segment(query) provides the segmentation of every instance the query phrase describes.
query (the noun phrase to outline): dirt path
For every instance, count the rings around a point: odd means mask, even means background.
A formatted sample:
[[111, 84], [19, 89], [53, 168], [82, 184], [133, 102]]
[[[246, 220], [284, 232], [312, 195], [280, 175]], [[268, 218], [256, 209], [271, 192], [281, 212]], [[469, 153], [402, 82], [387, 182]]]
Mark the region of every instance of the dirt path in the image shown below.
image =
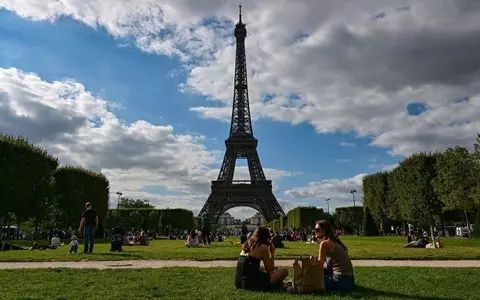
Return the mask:
[[[236, 267], [236, 261], [225, 260], [207, 261], [168, 260], [133, 260], [131, 261], [105, 261], [51, 262], [0, 262], [0, 269], [13, 269], [36, 268], [86, 268], [97, 269], [130, 268], [154, 268], [177, 267]], [[387, 260], [353, 260], [354, 266], [389, 267], [475, 267], [480, 268], [480, 260], [451, 260], [429, 261]], [[275, 266], [291, 266], [293, 262], [292, 260], [277, 260]]]

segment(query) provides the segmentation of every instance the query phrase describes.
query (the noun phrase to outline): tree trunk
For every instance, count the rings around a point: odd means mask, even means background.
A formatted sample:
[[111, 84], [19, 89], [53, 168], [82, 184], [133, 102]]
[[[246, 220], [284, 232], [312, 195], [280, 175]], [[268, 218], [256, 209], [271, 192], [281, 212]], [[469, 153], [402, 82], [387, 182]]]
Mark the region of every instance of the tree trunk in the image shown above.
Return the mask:
[[471, 238], [470, 225], [468, 215], [468, 213], [465, 209], [464, 211], [465, 217], [467, 229], [467, 234], [468, 238]]
[[430, 225], [431, 236], [432, 238], [433, 247], [436, 248], [437, 248], [435, 237], [434, 232], [434, 225]]
[[37, 240], [39, 239], [38, 234], [38, 223], [36, 218], [35, 217], [34, 226], [34, 239]]
[[21, 222], [19, 217], [17, 217], [17, 224], [16, 239], [19, 240], [20, 240], [20, 224]]
[[443, 214], [443, 212], [440, 217], [442, 229], [443, 236], [446, 237], [446, 233], [445, 222]]

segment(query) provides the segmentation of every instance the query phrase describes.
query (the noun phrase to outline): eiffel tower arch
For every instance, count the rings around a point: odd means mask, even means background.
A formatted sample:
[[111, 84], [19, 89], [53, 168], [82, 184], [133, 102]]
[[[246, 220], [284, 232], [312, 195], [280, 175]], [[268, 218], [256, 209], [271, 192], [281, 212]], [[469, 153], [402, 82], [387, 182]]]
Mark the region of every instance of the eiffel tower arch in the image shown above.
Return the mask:
[[[225, 142], [226, 150], [223, 161], [217, 180], [211, 182], [211, 193], [198, 216], [206, 214], [215, 224], [221, 215], [231, 208], [243, 206], [253, 208], [262, 214], [267, 221], [271, 221], [285, 214], [273, 193], [271, 180], [266, 179], [257, 151], [258, 139], [254, 138], [249, 104], [245, 47], [245, 40], [247, 33], [246, 26], [242, 21], [241, 8], [240, 4], [239, 22], [235, 26], [236, 50], [234, 84], [233, 105], [229, 137]], [[240, 159], [247, 159], [250, 180], [233, 180], [236, 161]]]

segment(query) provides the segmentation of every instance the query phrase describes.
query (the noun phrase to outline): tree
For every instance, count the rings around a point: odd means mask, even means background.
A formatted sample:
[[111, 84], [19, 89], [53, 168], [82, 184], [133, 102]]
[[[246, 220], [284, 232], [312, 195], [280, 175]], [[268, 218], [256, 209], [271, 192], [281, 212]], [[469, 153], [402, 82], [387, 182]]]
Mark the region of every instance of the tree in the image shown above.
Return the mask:
[[335, 217], [337, 225], [341, 228], [345, 229], [346, 232], [352, 231], [357, 228], [358, 223], [363, 219], [364, 212], [362, 207], [356, 206], [357, 207], [350, 206], [352, 207], [339, 207], [335, 209]]
[[396, 180], [395, 182], [396, 177], [393, 172], [395, 172], [396, 168], [388, 174], [387, 182], [388, 189], [387, 193], [388, 203], [386, 214], [389, 219], [393, 221], [402, 221], [406, 220], [406, 216], [402, 212], [400, 209], [400, 202], [399, 189], [396, 185]]
[[445, 210], [452, 210], [459, 209], [464, 212], [468, 236], [471, 237], [470, 228], [470, 224], [468, 216], [468, 212], [474, 209], [475, 205], [475, 193], [478, 183], [477, 177], [479, 172], [474, 156], [470, 153], [468, 149], [464, 147], [457, 146], [446, 150], [437, 156], [437, 160], [435, 166], [437, 176], [433, 182], [433, 185], [437, 194], [445, 205]]
[[379, 231], [372, 216], [368, 207], [365, 207], [364, 219], [363, 220], [364, 235], [367, 236], [379, 236]]
[[382, 172], [364, 176], [363, 181], [364, 205], [367, 206], [376, 223], [379, 224], [382, 231], [384, 230], [385, 224], [388, 219], [389, 202], [388, 199], [388, 172]]
[[473, 232], [473, 236], [479, 238], [480, 238], [480, 207], [478, 207], [477, 210], [476, 218], [474, 222]]
[[392, 173], [392, 183], [396, 190], [395, 195], [400, 210], [405, 219], [411, 222], [419, 223], [421, 225], [430, 227], [431, 236], [434, 236], [434, 228], [437, 218], [441, 215], [443, 204], [438, 197], [433, 188], [433, 181], [436, 176], [435, 165], [438, 154], [422, 153], [417, 153], [403, 160], [399, 165]]
[[119, 205], [118, 203], [119, 208], [154, 208], [154, 206], [150, 204], [148, 200], [144, 200], [138, 199], [135, 200], [130, 198], [124, 197], [123, 196], [120, 200]]
[[[328, 218], [323, 210], [312, 206], [311, 206], [309, 207], [297, 207], [291, 210], [287, 214], [287, 228], [291, 226], [298, 229], [308, 229], [308, 230], [312, 229], [316, 221], [322, 220]], [[275, 226], [281, 226], [279, 224]], [[284, 226], [286, 224], [281, 224]]]
[[[474, 143], [474, 147], [472, 155], [473, 155], [475, 161], [476, 167], [480, 169], [480, 134], [477, 134], [476, 142]], [[474, 193], [474, 198], [478, 206], [479, 205], [480, 207], [480, 176], [477, 181], [477, 186]]]
[[35, 225], [42, 220], [51, 208], [53, 198], [51, 193], [52, 181], [52, 174], [58, 165], [58, 159], [49, 154], [46, 150], [31, 143], [20, 137], [17, 138], [12, 136], [0, 134], [0, 216], [10, 212], [14, 212], [18, 224], [23, 220], [33, 217], [35, 220]]
[[79, 218], [82, 212], [85, 208], [84, 206], [86, 202], [91, 202], [98, 214], [100, 219], [103, 220], [107, 213], [109, 198], [109, 184], [108, 180], [103, 174], [94, 172], [80, 167], [65, 166], [57, 169], [54, 175], [55, 179], [55, 189], [56, 203], [58, 207], [63, 213], [66, 227], [74, 227], [78, 226]]

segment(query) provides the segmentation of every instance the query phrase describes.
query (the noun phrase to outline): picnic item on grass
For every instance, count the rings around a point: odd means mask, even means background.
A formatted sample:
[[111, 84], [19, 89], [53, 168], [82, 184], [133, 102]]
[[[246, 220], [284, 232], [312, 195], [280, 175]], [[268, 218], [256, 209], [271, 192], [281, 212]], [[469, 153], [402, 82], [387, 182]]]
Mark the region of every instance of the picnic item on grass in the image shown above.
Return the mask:
[[[323, 267], [320, 263], [316, 258], [310, 256], [305, 258], [300, 256], [300, 259], [295, 259], [293, 266], [293, 275], [292, 286], [296, 293], [309, 293], [314, 292], [321, 291], [325, 290], [324, 281], [324, 271]], [[301, 265], [298, 263], [301, 262]]]

